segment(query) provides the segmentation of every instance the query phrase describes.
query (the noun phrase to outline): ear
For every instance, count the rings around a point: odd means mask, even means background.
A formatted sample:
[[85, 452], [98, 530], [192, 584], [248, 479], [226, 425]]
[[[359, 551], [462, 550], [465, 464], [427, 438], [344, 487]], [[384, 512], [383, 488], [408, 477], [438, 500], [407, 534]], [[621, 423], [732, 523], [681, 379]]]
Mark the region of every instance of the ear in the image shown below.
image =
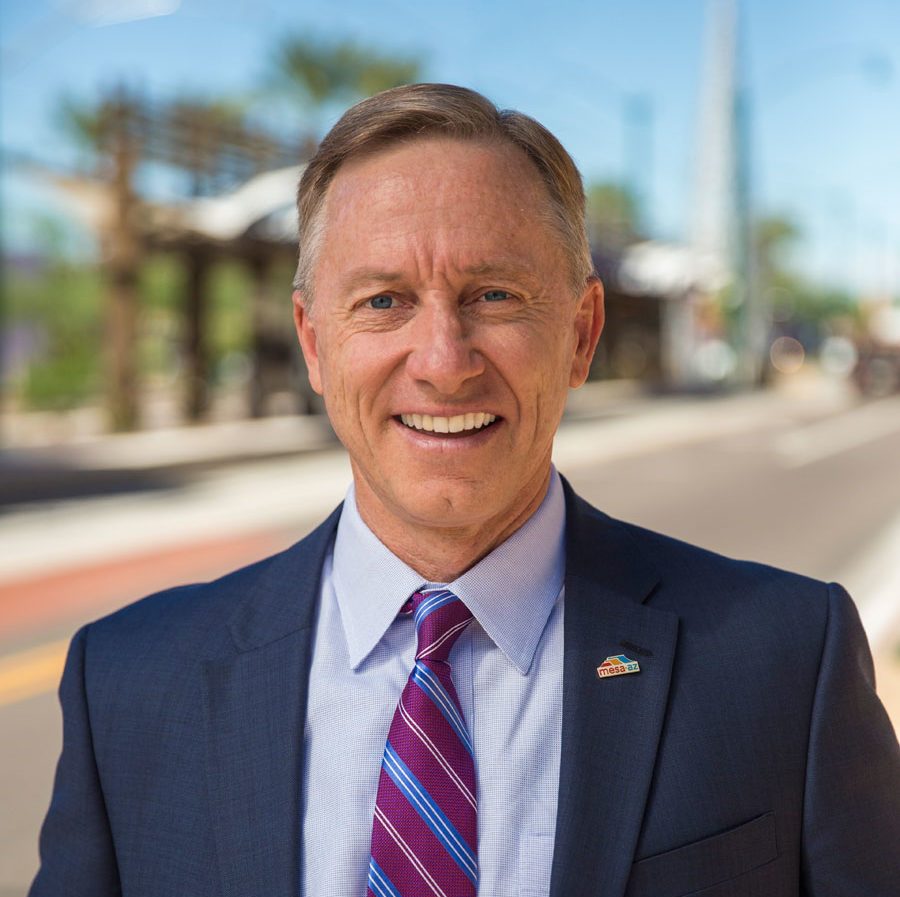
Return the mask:
[[579, 299], [575, 314], [574, 324], [576, 341], [570, 374], [569, 387], [574, 388], [581, 386], [587, 378], [591, 362], [605, 319], [603, 286], [599, 278], [592, 276], [588, 281], [584, 291]]
[[300, 345], [307, 368], [309, 381], [314, 391], [321, 395], [323, 391], [322, 386], [316, 330], [309, 310], [304, 303], [303, 294], [296, 289], [292, 294], [293, 310], [293, 316]]

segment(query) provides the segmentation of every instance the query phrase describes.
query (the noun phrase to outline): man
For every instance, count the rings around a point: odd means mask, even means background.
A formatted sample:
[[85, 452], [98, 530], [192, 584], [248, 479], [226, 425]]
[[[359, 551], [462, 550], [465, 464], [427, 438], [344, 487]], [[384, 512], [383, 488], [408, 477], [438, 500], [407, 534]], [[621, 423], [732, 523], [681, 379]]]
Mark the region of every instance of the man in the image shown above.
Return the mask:
[[351, 459], [354, 483], [345, 502], [318, 530], [284, 553], [215, 582], [161, 593], [85, 628], [74, 639], [63, 681], [64, 744], [32, 896], [51, 895], [470, 895], [789, 896], [900, 894], [900, 759], [894, 733], [873, 691], [871, 661], [854, 608], [841, 588], [712, 554], [611, 519], [579, 500], [551, 467], [551, 446], [568, 390], [583, 383], [603, 323], [602, 287], [592, 273], [583, 224], [583, 191], [572, 160], [544, 127], [460, 87], [419, 85], [377, 95], [350, 110], [326, 138], [299, 185], [301, 251], [294, 305], [297, 330], [310, 376]]

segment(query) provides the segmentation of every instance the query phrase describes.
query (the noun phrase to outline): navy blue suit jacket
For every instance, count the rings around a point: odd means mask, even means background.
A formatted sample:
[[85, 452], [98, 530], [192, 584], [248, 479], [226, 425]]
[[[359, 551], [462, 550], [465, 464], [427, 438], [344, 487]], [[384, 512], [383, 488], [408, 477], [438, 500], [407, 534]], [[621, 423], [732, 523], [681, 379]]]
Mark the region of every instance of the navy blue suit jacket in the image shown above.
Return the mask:
[[[553, 897], [676, 897], [698, 893], [706, 897], [889, 897], [900, 894], [900, 752], [890, 724], [874, 692], [871, 660], [855, 610], [842, 589], [758, 565], [730, 560], [612, 519], [587, 505], [567, 489], [564, 706], [557, 829], [552, 871]], [[73, 641], [60, 690], [64, 714], [64, 743], [50, 808], [41, 835], [42, 864], [31, 897], [219, 897], [297, 897], [299, 889], [305, 701], [320, 570], [336, 525], [337, 512], [308, 537], [286, 551], [217, 581], [160, 593], [82, 629]], [[640, 673], [600, 679], [595, 667], [615, 653], [639, 660]]]

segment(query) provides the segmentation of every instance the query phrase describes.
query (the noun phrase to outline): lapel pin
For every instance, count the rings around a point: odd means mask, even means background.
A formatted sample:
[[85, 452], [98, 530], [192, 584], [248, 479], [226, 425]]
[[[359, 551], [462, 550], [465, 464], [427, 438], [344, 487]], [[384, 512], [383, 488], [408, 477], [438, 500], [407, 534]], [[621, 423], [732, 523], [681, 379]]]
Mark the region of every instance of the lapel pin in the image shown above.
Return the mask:
[[598, 677], [602, 678], [639, 672], [640, 668], [638, 662], [630, 659], [624, 655], [616, 655], [607, 658], [601, 665], [596, 668]]

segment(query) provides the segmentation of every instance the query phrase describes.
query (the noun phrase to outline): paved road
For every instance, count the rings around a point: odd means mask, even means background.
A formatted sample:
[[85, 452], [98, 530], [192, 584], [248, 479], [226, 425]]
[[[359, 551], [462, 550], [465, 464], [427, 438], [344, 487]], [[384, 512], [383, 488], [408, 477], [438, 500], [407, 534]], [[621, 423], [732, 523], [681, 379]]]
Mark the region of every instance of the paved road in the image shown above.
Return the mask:
[[890, 528], [900, 513], [900, 402], [895, 400], [855, 408], [819, 419], [805, 420], [803, 406], [783, 407], [778, 417], [765, 419], [754, 429], [724, 434], [698, 442], [568, 470], [575, 488], [609, 513], [734, 556], [752, 558], [828, 580], [856, 576], [857, 562], [868, 554], [880, 534]]
[[[789, 567], [821, 578], [842, 580], [853, 590], [867, 626], [889, 659], [900, 594], [900, 398], [860, 405], [841, 392], [818, 386], [788, 392], [724, 399], [621, 402], [601, 413], [575, 407], [557, 441], [556, 463], [580, 492], [610, 513], [724, 552]], [[308, 530], [340, 497], [350, 474], [342, 453], [326, 452], [209, 469], [169, 489], [38, 505], [0, 517], [0, 755], [0, 791], [5, 809], [0, 816], [0, 897], [20, 897], [36, 865], [35, 835], [46, 806], [61, 732], [53, 689], [65, 641], [79, 623], [163, 585], [211, 576], [282, 547]]]

